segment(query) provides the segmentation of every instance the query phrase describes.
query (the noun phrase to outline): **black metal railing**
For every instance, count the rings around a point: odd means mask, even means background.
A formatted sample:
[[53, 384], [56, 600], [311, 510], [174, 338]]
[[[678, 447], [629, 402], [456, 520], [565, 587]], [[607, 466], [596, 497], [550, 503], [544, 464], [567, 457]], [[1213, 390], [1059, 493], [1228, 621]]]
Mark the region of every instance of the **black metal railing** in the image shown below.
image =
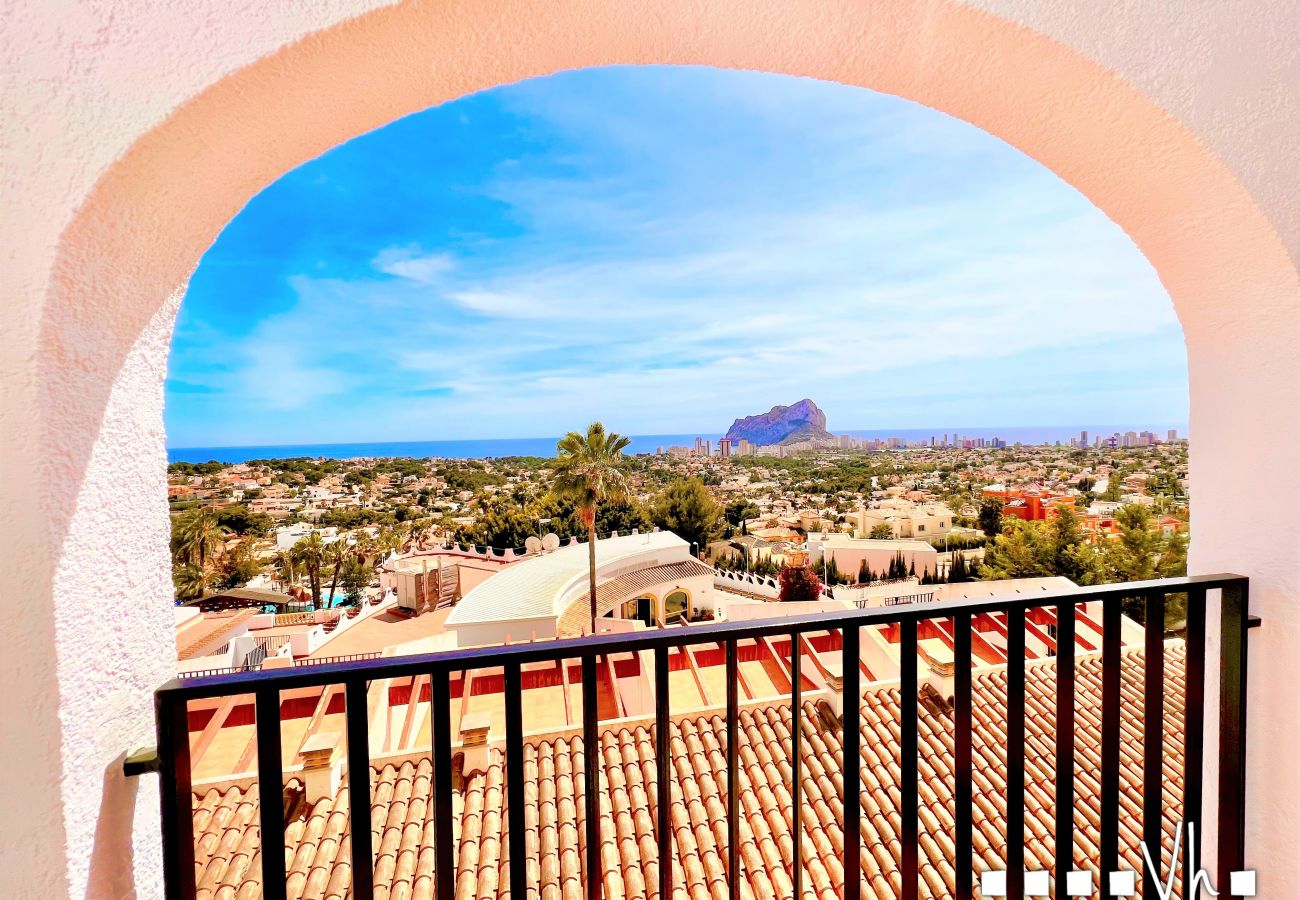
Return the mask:
[[[1036, 595], [887, 607], [700, 625], [251, 673], [170, 681], [156, 692], [166, 897], [189, 900], [196, 891], [188, 702], [250, 693], [255, 699], [258, 778], [263, 785], [282, 783], [280, 692], [341, 684], [345, 687], [349, 814], [353, 823], [371, 822], [367, 685], [377, 679], [430, 676], [435, 898], [450, 900], [454, 895], [452, 738], [449, 687], [451, 674], [494, 667], [504, 671], [506, 807], [510, 885], [527, 885], [527, 868], [521, 667], [532, 663], [581, 660], [583, 747], [598, 747], [597, 672], [603, 656], [641, 651], [654, 655], [655, 746], [666, 749], [669, 730], [669, 652], [698, 644], [725, 647], [726, 860], [729, 898], [739, 898], [738, 642], [757, 638], [791, 638], [792, 703], [801, 702], [801, 636], [831, 630], [842, 632], [843, 760], [861, 760], [860, 628], [871, 625], [897, 626], [900, 648], [901, 760], [918, 760], [918, 628], [927, 621], [952, 622], [954, 653], [953, 716], [955, 897], [973, 897], [972, 622], [981, 613], [1006, 616], [1006, 834], [1025, 835], [1025, 647], [1028, 610], [1052, 608], [1058, 624], [1056, 690], [1055, 856], [1058, 875], [1075, 868], [1075, 632], [1080, 603], [1102, 604], [1101, 772], [1095, 774], [1100, 796], [1100, 873], [1115, 871], [1119, 862], [1121, 766], [1121, 603], [1141, 599], [1145, 622], [1145, 734], [1163, 735], [1165, 604], [1171, 594], [1186, 598], [1182, 819], [1197, 837], [1183, 845], [1184, 884], [1203, 832], [1207, 595], [1216, 591], [1220, 610], [1218, 723], [1218, 815], [1210, 830], [1217, 836], [1219, 877], [1244, 868], [1244, 790], [1248, 580], [1236, 575], [1215, 575], [1083, 588]], [[901, 898], [918, 898], [918, 765], [902, 764], [899, 786]], [[1162, 741], [1142, 740], [1142, 841], [1156, 861], [1161, 859]], [[671, 896], [674, 882], [669, 806], [670, 754], [657, 751], [656, 833], [660, 898]], [[600, 767], [588, 748], [585, 775], [585, 872], [600, 873]], [[351, 828], [352, 898], [372, 900], [374, 863], [370, 827]], [[285, 853], [261, 852], [262, 888], [266, 900], [282, 900], [286, 891]], [[863, 841], [847, 839], [843, 848], [844, 898], [860, 900]], [[861, 770], [854, 764], [843, 771], [843, 813], [848, 835], [860, 819]], [[1022, 842], [1008, 837], [1007, 896], [1024, 896]], [[284, 806], [277, 802], [261, 802], [260, 829], [264, 843], [285, 832]], [[792, 809], [801, 809], [800, 727], [791, 728]], [[793, 860], [801, 860], [802, 827], [796, 813], [792, 832]], [[587, 900], [600, 900], [603, 879], [587, 876]], [[802, 865], [792, 867], [795, 897], [802, 893]], [[1158, 897], [1153, 873], [1147, 873], [1143, 896]], [[1064, 877], [1057, 878], [1057, 897], [1065, 897]]]
[[294, 660], [294, 667], [333, 665], [343, 663], [350, 663], [378, 659], [383, 655], [378, 652], [369, 652], [316, 658], [308, 657]]

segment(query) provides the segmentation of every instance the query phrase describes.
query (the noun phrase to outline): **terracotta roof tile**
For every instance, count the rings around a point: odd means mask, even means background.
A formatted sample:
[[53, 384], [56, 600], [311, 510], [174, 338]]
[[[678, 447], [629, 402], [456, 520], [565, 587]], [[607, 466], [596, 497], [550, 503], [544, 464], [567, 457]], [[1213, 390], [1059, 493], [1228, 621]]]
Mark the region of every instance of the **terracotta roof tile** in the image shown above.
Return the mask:
[[[791, 804], [789, 751], [792, 722], [788, 705], [741, 710], [738, 723], [741, 886], [744, 897], [788, 896], [791, 890], [791, 824], [796, 818], [803, 830], [802, 879], [807, 898], [833, 900], [842, 891], [842, 733], [824, 702], [808, 702], [801, 709], [803, 805], [796, 811]], [[672, 726], [669, 823], [673, 836], [673, 900], [724, 900], [727, 894], [725, 720], [717, 712], [688, 716]], [[604, 731], [593, 761], [601, 767], [600, 859], [608, 899], [659, 900], [655, 744], [651, 726], [635, 724]], [[538, 900], [581, 900], [585, 878], [585, 752], [580, 738], [557, 737], [528, 744], [524, 754], [529, 896]], [[389, 900], [425, 900], [434, 894], [431, 765], [426, 759], [372, 769], [371, 817], [377, 896]], [[864, 896], [890, 896], [899, 888], [899, 691], [878, 687], [862, 697], [861, 835]], [[260, 897], [260, 843], [256, 787], [195, 796], [196, 870], [199, 899]], [[494, 749], [486, 771], [465, 772], [455, 783], [456, 900], [486, 900], [509, 893], [503, 754]], [[326, 898], [346, 896], [351, 879], [346, 787], [311, 806], [301, 802], [301, 784], [291, 780], [284, 790], [289, 897]], [[974, 678], [973, 841], [976, 871], [1001, 866], [1005, 850], [1005, 672], [994, 670]], [[920, 873], [923, 895], [949, 897], [953, 887], [952, 718], [923, 707], [918, 710]], [[1051, 869], [1054, 844], [1054, 665], [1031, 665], [1026, 674], [1026, 834], [1022, 844], [1024, 866]], [[1123, 661], [1121, 854], [1125, 864], [1140, 869], [1143, 654], [1129, 651]], [[1078, 660], [1075, 740], [1077, 797], [1096, 798], [1099, 771], [1101, 662], [1096, 656]], [[1183, 654], [1173, 643], [1166, 654], [1164, 833], [1168, 855], [1181, 793]], [[1099, 824], [1095, 799], [1075, 805], [1075, 863], [1085, 869], [1095, 863]]]

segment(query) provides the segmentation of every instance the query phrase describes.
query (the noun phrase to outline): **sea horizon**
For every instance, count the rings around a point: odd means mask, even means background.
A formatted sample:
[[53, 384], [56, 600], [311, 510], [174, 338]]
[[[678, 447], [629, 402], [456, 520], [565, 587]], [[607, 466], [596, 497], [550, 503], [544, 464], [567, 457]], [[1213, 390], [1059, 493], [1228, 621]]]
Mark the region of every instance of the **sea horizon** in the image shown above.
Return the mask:
[[[408, 441], [334, 442], [291, 444], [168, 447], [168, 463], [217, 461], [230, 464], [237, 464], [256, 459], [280, 459], [302, 457], [346, 460], [360, 458], [403, 458], [491, 459], [519, 456], [553, 457], [559, 436], [547, 437]], [[930, 437], [1000, 438], [1010, 444], [1066, 444], [1082, 430], [1088, 430], [1090, 439], [1099, 435], [1108, 436], [1117, 432], [1150, 430], [1162, 438], [1171, 427], [1177, 429], [1180, 439], [1188, 436], [1187, 424], [1066, 426], [1023, 426], [947, 428], [842, 429], [833, 433], [863, 439], [899, 438], [909, 441], [928, 441]], [[627, 452], [631, 454], [653, 454], [658, 449], [678, 445], [692, 446], [696, 436], [715, 442], [726, 432], [698, 432], [674, 434], [630, 435], [631, 442]]]

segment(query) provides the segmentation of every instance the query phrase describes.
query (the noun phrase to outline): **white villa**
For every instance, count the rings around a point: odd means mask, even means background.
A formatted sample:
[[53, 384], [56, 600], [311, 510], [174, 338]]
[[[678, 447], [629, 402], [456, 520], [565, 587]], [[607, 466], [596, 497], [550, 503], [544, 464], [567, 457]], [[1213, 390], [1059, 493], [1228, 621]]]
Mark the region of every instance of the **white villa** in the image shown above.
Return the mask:
[[[476, 646], [578, 635], [589, 628], [589, 547], [573, 541], [556, 550], [518, 561], [467, 591], [446, 620], [446, 628], [455, 632], [458, 646]], [[669, 531], [620, 535], [596, 541], [598, 613], [603, 618], [641, 621], [648, 626], [688, 619], [699, 611], [714, 609], [713, 569], [692, 556], [687, 542]]]

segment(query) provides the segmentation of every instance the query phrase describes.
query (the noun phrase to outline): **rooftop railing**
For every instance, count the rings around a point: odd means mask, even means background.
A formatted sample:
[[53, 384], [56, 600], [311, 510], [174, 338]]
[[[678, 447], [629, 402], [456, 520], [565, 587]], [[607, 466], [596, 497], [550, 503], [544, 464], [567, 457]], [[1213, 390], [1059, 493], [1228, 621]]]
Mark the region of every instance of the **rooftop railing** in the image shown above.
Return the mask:
[[[720, 645], [726, 650], [725, 814], [727, 893], [733, 900], [741, 895], [738, 753], [738, 642], [754, 639], [791, 638], [791, 703], [801, 709], [801, 635], [840, 630], [843, 697], [842, 758], [861, 761], [861, 627], [883, 625], [897, 631], [901, 672], [900, 897], [918, 898], [918, 625], [951, 622], [955, 663], [952, 701], [955, 897], [974, 896], [972, 740], [972, 619], [983, 614], [1002, 616], [1006, 626], [1006, 760], [1007, 896], [1025, 896], [1018, 835], [1025, 838], [1026, 612], [1053, 609], [1056, 617], [1055, 870], [1059, 875], [1075, 869], [1076, 618], [1082, 604], [1101, 604], [1100, 772], [1094, 773], [1099, 811], [1098, 871], [1116, 871], [1120, 848], [1122, 603], [1141, 609], [1144, 622], [1143, 734], [1163, 734], [1165, 706], [1165, 604], [1170, 595], [1186, 597], [1185, 676], [1179, 701], [1183, 714], [1182, 821], [1195, 828], [1181, 853], [1185, 884], [1205, 829], [1202, 811], [1206, 724], [1206, 610], [1211, 591], [1220, 607], [1217, 730], [1218, 782], [1207, 789], [1219, 798], [1217, 818], [1208, 829], [1217, 836], [1218, 873], [1237, 871], [1244, 866], [1246, 662], [1248, 580], [1232, 574], [1148, 581], [950, 604], [924, 603], [614, 634], [171, 681], [155, 693], [167, 896], [173, 900], [194, 898], [196, 881], [188, 706], [191, 701], [251, 694], [254, 698], [258, 779], [262, 785], [282, 784], [281, 692], [342, 684], [346, 700], [348, 811], [354, 824], [371, 822], [367, 686], [373, 680], [417, 676], [430, 678], [434, 897], [451, 900], [455, 890], [450, 676], [472, 670], [499, 667], [504, 672], [505, 784], [509, 884], [528, 885], [522, 666], [544, 662], [581, 660], [581, 733], [584, 748], [598, 747], [597, 678], [603, 656], [645, 651], [654, 658], [654, 746], [664, 747], [669, 733], [669, 651], [683, 646]], [[1163, 741], [1142, 740], [1141, 841], [1155, 860], [1161, 860]], [[670, 754], [659, 752], [654, 795], [659, 897], [673, 896], [675, 858], [669, 812]], [[601, 873], [600, 765], [585, 765], [585, 872]], [[372, 900], [375, 860], [370, 827], [351, 828], [351, 897]], [[842, 848], [843, 897], [861, 900], [864, 842], [847, 839]], [[263, 898], [280, 900], [286, 896], [286, 854], [265, 851], [260, 854]], [[853, 764], [843, 770], [843, 822], [861, 821], [861, 768]], [[791, 728], [791, 808], [802, 808], [800, 728]], [[285, 833], [284, 804], [259, 803], [262, 840]], [[602, 878], [585, 878], [586, 900], [602, 897]], [[792, 859], [801, 860], [802, 825], [791, 829]], [[801, 864], [790, 871], [795, 897], [803, 895]], [[1143, 896], [1159, 897], [1153, 872], [1146, 872]], [[1067, 896], [1060, 876], [1056, 896]]]

